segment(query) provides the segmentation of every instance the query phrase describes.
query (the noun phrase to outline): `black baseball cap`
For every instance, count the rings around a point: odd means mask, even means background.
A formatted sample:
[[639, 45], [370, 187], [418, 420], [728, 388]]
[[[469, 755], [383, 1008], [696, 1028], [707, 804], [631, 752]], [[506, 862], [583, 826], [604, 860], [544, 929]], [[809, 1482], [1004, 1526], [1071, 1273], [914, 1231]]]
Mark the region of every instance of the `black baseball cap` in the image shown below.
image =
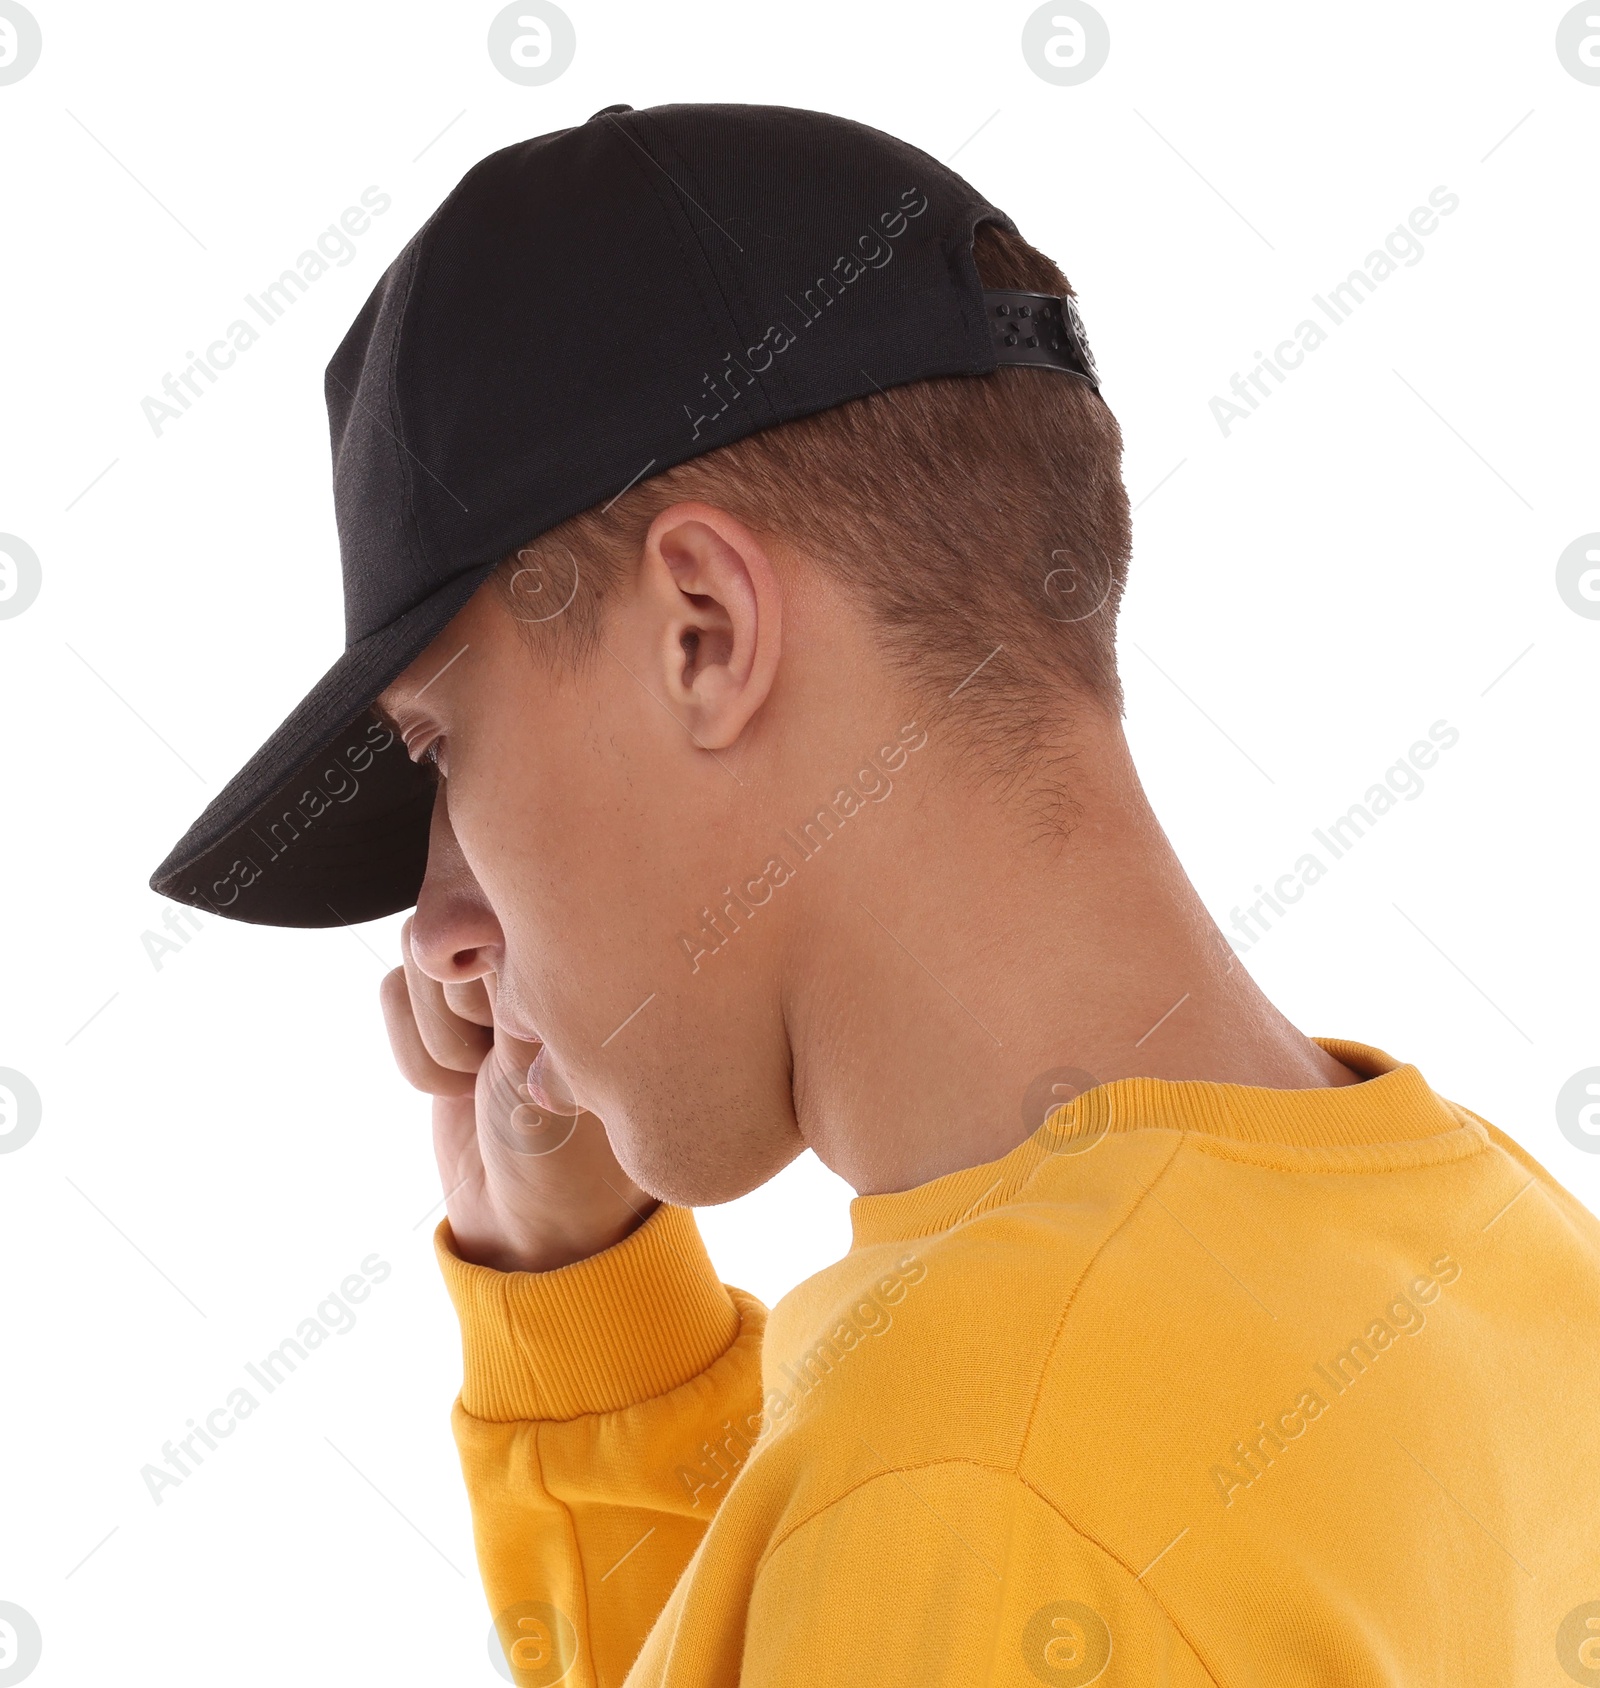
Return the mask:
[[1002, 363], [1030, 363], [1099, 385], [1072, 298], [982, 289], [971, 252], [978, 225], [1016, 226], [952, 170], [906, 142], [845, 118], [780, 106], [676, 104], [640, 111], [612, 105], [582, 124], [503, 148], [472, 168], [385, 271], [325, 371], [346, 619], [344, 653], [190, 828], [151, 878], [151, 888], [175, 901], [245, 922], [311, 928], [378, 918], [415, 904], [425, 868], [434, 785], [372, 708], [380, 693], [430, 644], [504, 558], [573, 515], [614, 499], [647, 477], [752, 433], [894, 386], [934, 377], [989, 374]]

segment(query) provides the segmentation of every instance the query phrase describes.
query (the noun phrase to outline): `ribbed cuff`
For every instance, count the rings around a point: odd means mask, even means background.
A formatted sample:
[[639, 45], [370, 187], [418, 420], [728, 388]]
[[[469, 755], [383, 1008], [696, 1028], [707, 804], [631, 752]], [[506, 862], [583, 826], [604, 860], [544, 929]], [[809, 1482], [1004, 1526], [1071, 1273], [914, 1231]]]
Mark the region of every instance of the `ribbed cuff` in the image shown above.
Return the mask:
[[462, 1326], [464, 1370], [461, 1405], [472, 1416], [492, 1421], [565, 1420], [633, 1405], [675, 1389], [707, 1369], [732, 1344], [740, 1328], [740, 1313], [710, 1261], [690, 1210], [664, 1204], [623, 1241], [586, 1260], [542, 1273], [502, 1272], [465, 1262], [456, 1253], [447, 1219], [435, 1231], [435, 1251]]

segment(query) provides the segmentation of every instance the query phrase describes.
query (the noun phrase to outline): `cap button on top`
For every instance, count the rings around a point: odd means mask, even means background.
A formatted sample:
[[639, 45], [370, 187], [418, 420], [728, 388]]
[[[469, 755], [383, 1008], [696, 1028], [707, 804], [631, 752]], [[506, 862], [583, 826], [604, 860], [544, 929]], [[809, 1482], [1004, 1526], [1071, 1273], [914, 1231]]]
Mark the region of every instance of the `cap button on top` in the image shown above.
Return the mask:
[[614, 104], [601, 109], [592, 115], [587, 121], [592, 121], [609, 114], [631, 112], [634, 108], [628, 104]]

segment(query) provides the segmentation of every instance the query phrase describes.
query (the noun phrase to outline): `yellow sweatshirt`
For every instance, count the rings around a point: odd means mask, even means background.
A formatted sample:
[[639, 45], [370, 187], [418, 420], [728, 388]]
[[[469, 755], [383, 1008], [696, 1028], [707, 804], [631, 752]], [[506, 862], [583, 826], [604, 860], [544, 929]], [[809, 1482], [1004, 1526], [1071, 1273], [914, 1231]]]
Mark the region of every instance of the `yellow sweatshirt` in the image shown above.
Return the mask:
[[851, 1252], [766, 1310], [717, 1279], [689, 1211], [663, 1206], [628, 1239], [590, 1260], [543, 1274], [503, 1274], [461, 1262], [443, 1225], [438, 1254], [464, 1329], [465, 1381], [454, 1415], [484, 1582], [516, 1683], [688, 1688], [974, 1688], [990, 1684], [1172, 1688], [1505, 1688], [1600, 1682], [1600, 1223], [1506, 1137], [1376, 1049], [1319, 1039], [1366, 1081], [1337, 1089], [1283, 1091], [1199, 1082], [1123, 1079], [1087, 1092], [1005, 1157], [897, 1194], [855, 1199]]

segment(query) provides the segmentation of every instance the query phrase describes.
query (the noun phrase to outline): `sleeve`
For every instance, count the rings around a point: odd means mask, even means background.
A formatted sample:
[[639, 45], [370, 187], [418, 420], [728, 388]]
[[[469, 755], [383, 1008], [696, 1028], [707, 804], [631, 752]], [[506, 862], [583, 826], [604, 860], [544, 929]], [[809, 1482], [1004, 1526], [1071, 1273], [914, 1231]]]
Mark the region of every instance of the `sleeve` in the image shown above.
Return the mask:
[[1033, 1489], [1008, 1472], [962, 1461], [888, 1469], [875, 1456], [860, 1483], [786, 1535], [769, 1552], [752, 1591], [740, 1679], [741, 1688], [1033, 1688], [1040, 1682], [1066, 1688], [1092, 1683], [1101, 1688], [1218, 1688], [1198, 1653], [1135, 1571], [1075, 1529]]
[[627, 1239], [587, 1260], [544, 1273], [503, 1273], [466, 1263], [455, 1254], [447, 1220], [435, 1235], [436, 1250], [463, 1332], [464, 1382], [451, 1419], [471, 1505], [480, 1574], [515, 1681], [524, 1688], [560, 1681], [564, 1688], [607, 1688], [620, 1683], [701, 1538], [750, 1439], [760, 1404], [760, 1344], [767, 1310], [755, 1298], [720, 1283], [689, 1210], [663, 1205]]

